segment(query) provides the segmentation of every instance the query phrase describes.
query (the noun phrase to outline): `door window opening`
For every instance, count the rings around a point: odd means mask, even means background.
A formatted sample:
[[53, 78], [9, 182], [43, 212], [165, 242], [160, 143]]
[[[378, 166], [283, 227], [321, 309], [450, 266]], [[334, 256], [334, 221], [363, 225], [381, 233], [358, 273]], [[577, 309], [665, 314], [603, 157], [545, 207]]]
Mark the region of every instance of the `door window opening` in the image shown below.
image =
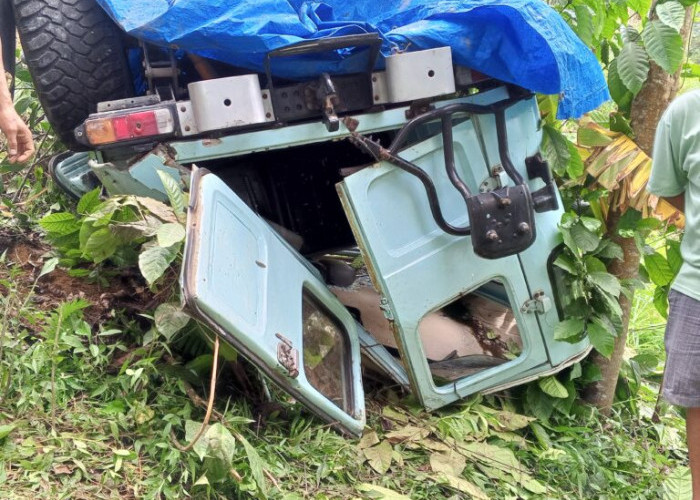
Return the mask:
[[302, 297], [303, 351], [302, 355], [305, 375], [310, 384], [334, 404], [348, 413], [352, 413], [351, 403], [353, 399], [351, 393], [352, 385], [349, 381], [349, 344], [347, 338], [347, 334], [340, 324], [319, 305], [308, 293], [304, 292]]
[[503, 285], [499, 282], [494, 280], [474, 291], [451, 302], [438, 310], [427, 314], [420, 322], [418, 328], [423, 347], [434, 383], [439, 386], [509, 362], [519, 357], [524, 347], [512, 309], [508, 303]]

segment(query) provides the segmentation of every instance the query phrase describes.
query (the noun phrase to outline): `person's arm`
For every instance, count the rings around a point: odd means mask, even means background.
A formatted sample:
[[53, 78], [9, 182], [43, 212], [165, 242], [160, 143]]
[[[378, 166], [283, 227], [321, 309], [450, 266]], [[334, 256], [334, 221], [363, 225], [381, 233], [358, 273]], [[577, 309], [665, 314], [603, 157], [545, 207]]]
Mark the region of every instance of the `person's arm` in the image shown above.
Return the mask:
[[[0, 131], [6, 136], [8, 145], [8, 158], [10, 163], [23, 162], [29, 159], [34, 154], [34, 144], [32, 134], [28, 127], [17, 113], [7, 84], [3, 62], [0, 56]], [[0, 54], [2, 51], [2, 46], [0, 40]]]

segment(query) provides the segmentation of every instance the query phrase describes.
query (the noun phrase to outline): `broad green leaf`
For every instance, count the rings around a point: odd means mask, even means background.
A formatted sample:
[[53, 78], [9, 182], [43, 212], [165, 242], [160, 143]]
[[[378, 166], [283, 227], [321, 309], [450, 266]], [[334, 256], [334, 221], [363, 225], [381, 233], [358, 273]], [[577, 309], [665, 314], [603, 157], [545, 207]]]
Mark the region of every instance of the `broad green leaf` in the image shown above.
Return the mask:
[[537, 384], [528, 384], [526, 392], [526, 405], [530, 412], [540, 420], [547, 421], [550, 417], [554, 409], [551, 398], [542, 391]]
[[172, 208], [179, 221], [184, 222], [185, 206], [185, 198], [182, 190], [175, 179], [169, 174], [161, 170], [158, 170], [158, 174], [164, 187]]
[[566, 169], [567, 173], [572, 179], [576, 179], [582, 176], [584, 172], [585, 167], [583, 161], [577, 148], [573, 143], [567, 140], [567, 144], [570, 156], [570, 160], [568, 164]]
[[586, 147], [604, 147], [611, 143], [613, 139], [594, 128], [588, 127], [579, 127], [577, 133], [577, 141], [579, 145]]
[[186, 234], [184, 226], [180, 223], [165, 223], [159, 227], [156, 234], [159, 247], [169, 247], [184, 240]]
[[571, 228], [560, 224], [559, 228], [562, 239], [564, 243], [569, 250], [576, 255], [580, 254], [580, 250], [576, 244], [571, 234]]
[[559, 382], [556, 378], [552, 376], [547, 376], [549, 377], [542, 378], [538, 380], [538, 385], [543, 392], [548, 395], [554, 398], [567, 398], [569, 394], [565, 386]]
[[599, 245], [601, 238], [595, 233], [586, 228], [583, 223], [580, 222], [571, 227], [571, 236], [577, 247], [586, 252], [593, 252]]
[[207, 456], [220, 459], [229, 466], [235, 454], [235, 439], [228, 429], [220, 423], [216, 422], [208, 427], [205, 433], [207, 444]]
[[123, 207], [124, 197], [112, 197], [97, 205], [86, 219], [91, 222], [96, 227], [100, 227], [108, 225], [114, 215], [114, 213]]
[[597, 324], [606, 330], [611, 336], [616, 337], [617, 333], [615, 326], [609, 317], [602, 315], [595, 314], [591, 317], [591, 321]]
[[584, 262], [588, 273], [599, 272], [607, 272], [607, 269], [605, 265], [601, 260], [596, 257], [592, 255], [586, 255], [584, 258]]
[[583, 368], [583, 375], [581, 379], [581, 383], [585, 385], [602, 380], [602, 373], [600, 367], [592, 363], [587, 363]]
[[620, 54], [616, 59], [617, 63], [617, 71], [621, 80], [626, 88], [631, 92], [636, 95], [639, 91], [647, 78], [649, 67], [649, 62], [647, 53], [640, 44], [633, 42], [629, 42], [624, 45]]
[[683, 66], [683, 69], [681, 75], [682, 78], [700, 78], [700, 64], [695, 63], [686, 61]]
[[591, 272], [589, 275], [589, 279], [594, 286], [615, 297], [619, 297], [621, 286], [619, 280], [614, 276], [606, 272]]
[[369, 464], [377, 473], [384, 474], [388, 471], [391, 465], [393, 450], [392, 446], [388, 441], [384, 440], [377, 445], [363, 450], [363, 453]]
[[171, 303], [161, 303], [157, 308], [154, 314], [155, 325], [158, 331], [169, 341], [175, 333], [176, 333], [186, 326], [190, 319], [190, 316], [179, 307], [179, 305]]
[[548, 123], [554, 123], [556, 122], [555, 118], [557, 113], [558, 101], [558, 95], [537, 94], [537, 100], [540, 113]]
[[529, 475], [525, 474], [518, 477], [520, 484], [526, 489], [532, 493], [540, 495], [547, 493], [547, 488], [541, 483], [537, 480]]
[[667, 72], [671, 74], [678, 70], [683, 60], [684, 54], [683, 41], [679, 33], [673, 28], [665, 24], [658, 20], [648, 22], [643, 31], [642, 36], [647, 52], [652, 59]]
[[83, 249], [92, 233], [93, 233], [100, 228], [94, 226], [93, 222], [86, 220], [85, 219], [80, 227], [79, 234], [79, 245], [81, 249]]
[[642, 18], [646, 18], [650, 8], [652, 0], [628, 0], [627, 5], [635, 12], [639, 14]]
[[100, 195], [102, 190], [101, 186], [90, 191], [82, 196], [79, 201], [77, 205], [76, 211], [80, 214], [90, 214], [100, 203]]
[[593, 42], [594, 31], [593, 16], [591, 11], [587, 5], [576, 5], [574, 9], [576, 16], [576, 26], [575, 31], [579, 37], [586, 45], [591, 46]]
[[583, 333], [585, 324], [583, 319], [579, 318], [571, 318], [562, 321], [555, 326], [554, 335], [555, 340], [566, 340], [573, 339], [577, 341]]
[[3, 424], [5, 425], [0, 425], [0, 439], [4, 439], [6, 437], [14, 430], [16, 426], [13, 424]]
[[96, 263], [101, 262], [113, 255], [117, 248], [118, 244], [118, 240], [112, 233], [111, 228], [107, 227], [103, 227], [91, 233], [83, 248], [84, 255], [90, 258]]
[[599, 353], [607, 358], [609, 358], [613, 350], [615, 338], [609, 331], [599, 324], [595, 322], [589, 322], [587, 326], [587, 331], [588, 337], [594, 347]]
[[634, 27], [628, 24], [620, 28], [622, 39], [624, 43], [637, 43], [641, 42], [641, 35], [638, 30]]
[[636, 229], [640, 231], [651, 231], [655, 230], [660, 229], [663, 224], [662, 221], [654, 217], [649, 217], [645, 218], [641, 218], [636, 225]]
[[664, 286], [670, 283], [676, 275], [671, 268], [668, 261], [660, 253], [656, 252], [652, 254], [644, 256], [644, 264], [650, 279], [656, 286]]
[[560, 253], [554, 261], [553, 264], [558, 267], [564, 270], [573, 275], [577, 275], [577, 271], [574, 259], [570, 256], [564, 253]]
[[604, 306], [610, 314], [614, 315], [614, 317], [618, 319], [622, 317], [622, 311], [618, 299], [609, 294], [605, 291], [599, 290], [601, 292], [596, 295], [602, 302]]
[[634, 93], [631, 92], [623, 82], [618, 70], [618, 60], [614, 59], [608, 66], [608, 85], [611, 96], [618, 106], [618, 109], [623, 112], [627, 112], [630, 110], [631, 104], [634, 98]]
[[664, 481], [662, 486], [663, 490], [663, 500], [671, 500], [692, 499], [692, 480], [690, 470], [688, 467], [678, 465]]
[[580, 221], [588, 230], [594, 232], [598, 230], [602, 227], [602, 222], [596, 218], [592, 217], [581, 216]]
[[640, 222], [642, 218], [640, 212], [636, 210], [627, 210], [622, 216], [618, 222], [617, 229], [618, 234], [623, 235], [624, 232], [627, 231], [633, 232], [637, 230], [638, 223]]
[[534, 420], [533, 422], [530, 422], [529, 426], [536, 438], [541, 447], [546, 450], [552, 447], [552, 443], [550, 438], [547, 432], [544, 427]]
[[[192, 450], [199, 456], [200, 460], [203, 460], [207, 454], [208, 444], [208, 439], [206, 435], [206, 430], [204, 432], [193, 446]], [[202, 424], [188, 419], [185, 423], [185, 440], [190, 444], [199, 432]]]
[[566, 171], [571, 158], [567, 139], [555, 128], [550, 125], [544, 125], [543, 130], [542, 150], [545, 157], [552, 169], [560, 175]]
[[53, 213], [46, 216], [39, 220], [40, 226], [48, 232], [60, 235], [66, 235], [74, 233], [80, 230], [80, 224], [74, 215], [66, 212], [59, 212], [57, 213]]
[[672, 28], [679, 33], [684, 23], [685, 15], [685, 8], [678, 1], [668, 1], [663, 3], [657, 4], [656, 9], [656, 13], [660, 21], [666, 25]]
[[571, 368], [571, 371], [569, 375], [569, 380], [574, 380], [581, 377], [582, 375], [582, 369], [580, 361], [579, 363], [575, 363]]
[[53, 257], [44, 262], [40, 273], [38, 277], [41, 277], [52, 272], [55, 269], [59, 262], [59, 258], [55, 257]]
[[142, 274], [150, 286], [159, 279], [165, 272], [178, 255], [179, 245], [174, 245], [170, 247], [164, 248], [157, 245], [147, 246], [139, 255], [139, 268]]
[[609, 118], [609, 126], [611, 131], [615, 132], [619, 132], [633, 138], [635, 137], [635, 133], [631, 126], [629, 121], [625, 115], [627, 110], [620, 109], [624, 112], [616, 112], [610, 113]]
[[80, 298], [67, 302], [63, 303], [59, 306], [59, 310], [64, 319], [69, 317], [78, 312], [88, 307], [90, 307], [91, 303], [84, 299]]
[[667, 287], [658, 287], [654, 289], [653, 303], [656, 309], [663, 318], [668, 318], [668, 310], [669, 306], [668, 301], [668, 291]]
[[411, 500], [411, 498], [396, 492], [388, 488], [368, 483], [361, 483], [355, 487], [360, 491], [364, 493], [371, 494], [372, 498], [376, 498], [384, 500]]
[[263, 470], [264, 464], [256, 449], [245, 439], [245, 437], [239, 434], [238, 438], [242, 443], [246, 452], [252, 475], [258, 486], [260, 492], [265, 499], [267, 496], [267, 490]]
[[671, 270], [674, 274], [674, 276], [679, 272], [682, 265], [683, 261], [680, 250], [680, 243], [679, 241], [667, 239], [666, 242], [666, 254], [667, 262]]
[[659, 363], [659, 358], [653, 354], [649, 353], [643, 353], [630, 358], [638, 364], [641, 372], [646, 374], [654, 371], [658, 367]]

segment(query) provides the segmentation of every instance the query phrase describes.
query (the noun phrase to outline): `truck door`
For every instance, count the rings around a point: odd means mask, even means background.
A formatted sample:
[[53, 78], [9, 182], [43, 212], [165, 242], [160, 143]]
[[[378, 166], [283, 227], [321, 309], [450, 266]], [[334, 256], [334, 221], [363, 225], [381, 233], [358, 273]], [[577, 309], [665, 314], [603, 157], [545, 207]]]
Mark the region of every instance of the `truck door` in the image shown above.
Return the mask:
[[192, 177], [183, 270], [181, 281], [184, 300], [191, 313], [210, 327], [224, 341], [232, 345], [284, 389], [317, 414], [344, 432], [359, 435], [365, 425], [365, 409], [360, 370], [360, 351], [355, 321], [319, 278], [317, 271], [308, 264], [216, 176], [196, 168]]
[[[447, 234], [433, 216], [424, 181], [389, 161], [380, 161], [347, 177], [337, 187], [375, 287], [382, 296], [382, 308], [393, 326], [398, 347], [415, 392], [427, 408], [437, 408], [475, 392], [509, 386], [551, 368], [537, 314], [524, 312], [532, 296], [519, 255], [528, 254], [537, 267], [529, 271], [547, 278], [546, 262], [557, 225], [539, 228], [538, 213], [535, 218], [538, 234], [535, 243], [521, 253], [493, 259], [479, 257], [472, 248], [471, 236]], [[494, 115], [455, 114], [451, 121], [456, 171], [472, 193], [488, 191], [498, 186], [514, 186], [513, 181], [503, 177]], [[467, 227], [470, 223], [465, 204], [445, 170], [446, 156], [441, 125], [426, 123], [422, 134], [417, 134], [412, 143], [399, 152], [401, 157], [419, 168], [431, 179], [445, 223], [454, 227]], [[510, 318], [509, 332], [516, 326], [519, 345], [509, 353], [502, 346], [498, 355], [484, 356], [489, 338], [478, 339], [478, 351], [459, 354], [457, 348], [440, 349], [438, 344], [451, 342], [440, 329], [449, 330], [455, 322], [452, 308], [466, 300], [474, 307], [470, 314], [477, 316], [492, 308]], [[538, 129], [539, 117], [535, 98], [524, 98], [506, 109], [507, 146], [512, 162], [533, 191], [541, 187], [542, 180], [529, 180], [524, 160], [536, 154], [542, 136]], [[505, 89], [499, 88], [467, 98], [465, 102], [487, 105], [510, 98]], [[557, 221], [562, 211], [555, 204], [547, 213], [547, 224]], [[439, 370], [446, 364], [458, 369]], [[535, 253], [542, 254], [538, 262]]]

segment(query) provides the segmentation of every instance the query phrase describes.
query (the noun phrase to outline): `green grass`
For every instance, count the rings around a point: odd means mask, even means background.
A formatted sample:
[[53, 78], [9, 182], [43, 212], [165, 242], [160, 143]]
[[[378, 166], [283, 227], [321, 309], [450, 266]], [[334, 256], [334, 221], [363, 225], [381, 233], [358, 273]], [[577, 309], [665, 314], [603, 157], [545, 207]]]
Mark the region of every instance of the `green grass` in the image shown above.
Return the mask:
[[[205, 398], [206, 375], [200, 380], [168, 360], [166, 345], [157, 343], [141, 348], [136, 340], [143, 335], [143, 323], [123, 321], [92, 328], [83, 320], [83, 303], [75, 302], [50, 312], [40, 311], [9, 278], [3, 282], [8, 291], [0, 300], [0, 306], [11, 310], [0, 363], [4, 391], [0, 403], [0, 499], [225, 498], [249, 497], [294, 499], [375, 498], [392, 491], [396, 498], [430, 499], [439, 498], [546, 499], [665, 499], [665, 477], [675, 471], [685, 486], [682, 421], [671, 413], [655, 426], [644, 415], [650, 411], [642, 397], [638, 415], [623, 409], [607, 420], [585, 406], [555, 409], [550, 418], [540, 420], [520, 413], [527, 391], [522, 388], [495, 396], [476, 397], [431, 414], [387, 388], [376, 389], [368, 400], [368, 427], [362, 440], [345, 439], [275, 389], [273, 411], [253, 407], [250, 396], [232, 391], [221, 375], [215, 416], [207, 440], [188, 453], [177, 449], [170, 431], [183, 444], [203, 419], [204, 408], [188, 396], [185, 378]], [[659, 341], [646, 327], [657, 321], [641, 294], [635, 309], [637, 350], [658, 349]], [[0, 271], [9, 276], [19, 272], [12, 262], [4, 262]]]

